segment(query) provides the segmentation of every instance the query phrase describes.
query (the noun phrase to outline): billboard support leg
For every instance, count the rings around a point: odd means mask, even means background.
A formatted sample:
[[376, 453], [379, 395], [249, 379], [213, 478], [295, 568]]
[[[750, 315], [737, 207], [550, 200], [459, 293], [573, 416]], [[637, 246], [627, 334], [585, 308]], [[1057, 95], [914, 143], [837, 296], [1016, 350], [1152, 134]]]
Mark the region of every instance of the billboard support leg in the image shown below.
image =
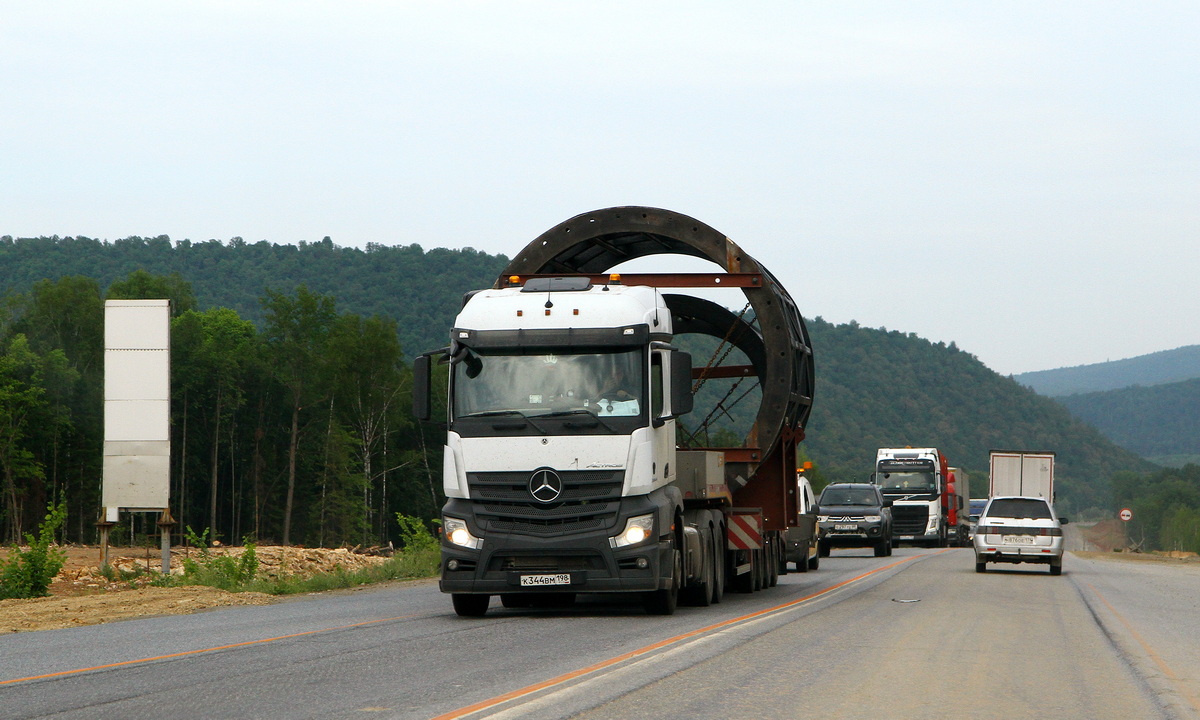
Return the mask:
[[157, 523], [160, 531], [161, 559], [161, 572], [165, 576], [170, 575], [170, 549], [171, 545], [170, 536], [171, 530], [176, 523], [171, 515], [169, 508], [164, 509]]
[[108, 558], [109, 552], [109, 534], [110, 530], [116, 523], [105, 520], [102, 520], [96, 523], [100, 531], [100, 568], [107, 568], [109, 564]]

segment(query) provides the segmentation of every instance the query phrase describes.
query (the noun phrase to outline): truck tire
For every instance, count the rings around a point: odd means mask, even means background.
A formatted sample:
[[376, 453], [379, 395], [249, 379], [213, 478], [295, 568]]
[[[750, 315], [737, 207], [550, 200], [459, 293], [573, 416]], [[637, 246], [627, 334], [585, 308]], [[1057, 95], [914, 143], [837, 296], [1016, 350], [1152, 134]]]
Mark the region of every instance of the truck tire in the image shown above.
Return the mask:
[[818, 541], [818, 557], [829, 557], [831, 550], [829, 543], [826, 541]]
[[820, 561], [820, 553], [814, 553], [813, 556], [808, 559], [808, 570], [815, 570], [819, 569]]
[[810, 541], [801, 548], [799, 550], [800, 554], [799, 558], [795, 563], [797, 572], [806, 573], [810, 568], [811, 561], [810, 556], [812, 546]]
[[887, 556], [890, 548], [890, 542], [886, 539], [879, 539], [874, 546], [874, 557], [883, 557]]
[[482, 617], [486, 614], [490, 600], [490, 595], [483, 595], [456, 593], [452, 595], [452, 603], [457, 615], [464, 617]]
[[1049, 568], [1050, 574], [1056, 576], [1061, 575], [1062, 571], [1062, 563], [1056, 564], [1052, 563]]
[[705, 607], [710, 605], [712, 601], [712, 591], [713, 577], [715, 573], [714, 566], [714, 559], [712, 555], [712, 544], [710, 539], [702, 534], [703, 541], [701, 545], [702, 557], [702, 568], [700, 581], [688, 587], [681, 591], [679, 600], [680, 604], [690, 606]]
[[726, 570], [727, 562], [725, 548], [725, 528], [718, 523], [715, 527], [713, 536], [714, 568], [713, 594], [712, 603], [721, 603], [725, 592], [726, 582]]
[[768, 546], [764, 566], [765, 573], [764, 580], [764, 587], [774, 587], [778, 584], [779, 572], [779, 564], [780, 546], [777, 541], [772, 540]]
[[977, 561], [975, 565], [975, 569], [977, 573], [986, 573], [986, 562], [981, 561]]

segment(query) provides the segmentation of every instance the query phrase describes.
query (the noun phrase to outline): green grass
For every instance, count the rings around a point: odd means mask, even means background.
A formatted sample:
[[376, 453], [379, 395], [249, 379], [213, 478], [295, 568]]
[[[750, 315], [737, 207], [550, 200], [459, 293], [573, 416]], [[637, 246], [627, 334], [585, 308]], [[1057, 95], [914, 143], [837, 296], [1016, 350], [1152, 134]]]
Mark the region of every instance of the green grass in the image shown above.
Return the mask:
[[400, 553], [380, 564], [351, 572], [340, 569], [311, 576], [286, 575], [272, 579], [256, 576], [244, 581], [237, 577], [237, 572], [231, 564], [209, 564], [200, 571], [170, 578], [169, 586], [203, 585], [217, 587], [233, 592], [257, 592], [274, 595], [285, 595], [318, 592], [355, 587], [400, 579], [413, 579], [436, 576], [441, 555], [438, 549], [423, 548]]

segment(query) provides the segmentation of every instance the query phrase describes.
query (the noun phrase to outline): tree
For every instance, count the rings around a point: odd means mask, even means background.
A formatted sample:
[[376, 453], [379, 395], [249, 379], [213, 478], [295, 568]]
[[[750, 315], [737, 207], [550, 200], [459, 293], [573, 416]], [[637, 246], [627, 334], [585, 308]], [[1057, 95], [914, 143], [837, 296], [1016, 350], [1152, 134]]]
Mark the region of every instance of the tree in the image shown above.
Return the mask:
[[329, 336], [336, 317], [335, 302], [332, 296], [311, 293], [305, 285], [300, 285], [293, 297], [268, 289], [262, 301], [266, 317], [264, 333], [265, 345], [274, 374], [288, 392], [291, 412], [291, 422], [288, 450], [288, 469], [282, 540], [285, 545], [290, 543], [292, 518], [295, 495], [297, 460], [301, 430], [300, 421], [301, 412], [311, 404], [320, 402], [325, 366], [324, 358]]
[[[354, 314], [346, 314], [339, 317], [331, 337], [330, 356], [335, 365], [335, 393], [348, 424], [353, 432], [362, 474], [362, 510], [369, 514], [376, 507], [372, 494], [379, 480], [379, 521], [387, 522], [388, 485], [386, 481], [387, 473], [394, 468], [385, 463], [380, 470], [374, 461], [386, 443], [386, 434], [402, 429], [395, 413], [406, 384], [410, 381], [403, 359], [395, 321], [378, 316], [366, 319]], [[370, 518], [366, 518], [365, 526], [370, 527]]]
[[0, 470], [3, 474], [5, 513], [8, 524], [8, 539], [14, 543], [19, 542], [23, 529], [23, 498], [31, 493], [31, 484], [44, 479], [44, 470], [27, 445], [30, 423], [34, 413], [45, 405], [45, 391], [41, 384], [39, 358], [30, 350], [26, 337], [17, 334], [8, 345], [0, 359]]
[[124, 280], [114, 282], [110, 285], [106, 294], [106, 299], [170, 299], [172, 316], [176, 317], [196, 308], [196, 301], [190, 284], [177, 272], [166, 275], [155, 275], [141, 269], [132, 271]]
[[172, 323], [173, 333], [177, 336], [182, 356], [176, 361], [181, 371], [176, 375], [186, 398], [185, 412], [199, 406], [208, 423], [211, 441], [209, 447], [209, 510], [208, 527], [217, 533], [219, 459], [223, 427], [229, 423], [234, 412], [240, 408], [244, 400], [243, 382], [246, 368], [253, 360], [256, 349], [257, 333], [252, 323], [240, 318], [236, 312], [227, 308], [214, 308], [204, 312], [186, 311]]

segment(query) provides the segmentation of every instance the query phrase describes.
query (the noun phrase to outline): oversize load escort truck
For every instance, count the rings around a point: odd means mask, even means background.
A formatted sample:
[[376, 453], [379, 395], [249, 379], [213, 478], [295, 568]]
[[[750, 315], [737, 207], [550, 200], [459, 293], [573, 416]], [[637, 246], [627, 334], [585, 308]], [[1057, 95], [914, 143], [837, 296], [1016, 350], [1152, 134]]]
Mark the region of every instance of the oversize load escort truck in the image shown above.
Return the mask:
[[[746, 592], [773, 585], [786, 566], [782, 533], [797, 524], [796, 444], [802, 439], [813, 396], [813, 360], [807, 330], [789, 294], [770, 273], [728, 238], [691, 217], [656, 208], [620, 207], [581, 214], [545, 232], [518, 254], [492, 288], [467, 293], [446, 348], [419, 357], [414, 366], [414, 412], [419, 419], [431, 419], [431, 372], [444, 364], [448, 373], [441, 584], [460, 616], [483, 616], [496, 595], [506, 608], [572, 603], [577, 593], [636, 593], [648, 613], [671, 614], [679, 601], [697, 605], [719, 602], [727, 587]], [[744, 448], [699, 447], [692, 414], [694, 385], [718, 378], [745, 378], [760, 385], [762, 400]], [[709, 259], [724, 271], [715, 274], [611, 275], [606, 271], [625, 261], [657, 254], [679, 254]], [[749, 363], [732, 367], [693, 358], [676, 344], [678, 336], [688, 333], [707, 335], [739, 350]], [[663, 291], [679, 287], [736, 287], [744, 293], [752, 321], [708, 300]]]

